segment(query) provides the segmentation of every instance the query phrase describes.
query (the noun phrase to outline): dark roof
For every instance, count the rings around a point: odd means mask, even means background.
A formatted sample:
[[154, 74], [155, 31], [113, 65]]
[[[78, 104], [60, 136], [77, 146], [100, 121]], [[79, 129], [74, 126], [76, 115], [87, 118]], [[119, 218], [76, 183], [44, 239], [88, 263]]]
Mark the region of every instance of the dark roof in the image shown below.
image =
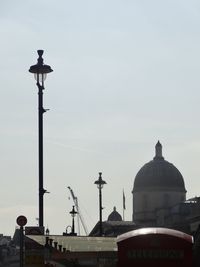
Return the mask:
[[16, 246], [20, 246], [20, 229], [16, 228], [15, 231], [13, 238], [13, 242]]
[[166, 189], [166, 188], [170, 190], [182, 192], [186, 192], [185, 187], [184, 180], [181, 174], [177, 168], [171, 163], [165, 160], [163, 156], [162, 155], [162, 147], [160, 143], [158, 142], [156, 146], [156, 154], [153, 160], [147, 163], [140, 169], [135, 178], [134, 184], [133, 191], [144, 190], [142, 189], [159, 188], [160, 191], [162, 189], [160, 188]]
[[[139, 227], [134, 222], [130, 221], [104, 221], [103, 223], [102, 221], [103, 235], [109, 237], [115, 237], [124, 233], [135, 229]], [[92, 230], [89, 236], [99, 236], [99, 221]]]
[[122, 226], [120, 227], [127, 226], [132, 226], [136, 227], [136, 224], [132, 221], [107, 221], [102, 223], [106, 224], [104, 225], [115, 226]]

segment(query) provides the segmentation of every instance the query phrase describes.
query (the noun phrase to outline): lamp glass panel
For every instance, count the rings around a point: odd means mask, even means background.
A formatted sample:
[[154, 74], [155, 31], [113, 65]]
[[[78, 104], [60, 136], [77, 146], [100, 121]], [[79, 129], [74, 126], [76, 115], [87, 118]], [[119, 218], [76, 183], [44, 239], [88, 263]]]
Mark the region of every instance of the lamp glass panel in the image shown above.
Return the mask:
[[44, 74], [38, 73], [34, 73], [34, 77], [36, 81], [40, 83], [44, 82], [47, 76], [47, 75], [45, 72]]

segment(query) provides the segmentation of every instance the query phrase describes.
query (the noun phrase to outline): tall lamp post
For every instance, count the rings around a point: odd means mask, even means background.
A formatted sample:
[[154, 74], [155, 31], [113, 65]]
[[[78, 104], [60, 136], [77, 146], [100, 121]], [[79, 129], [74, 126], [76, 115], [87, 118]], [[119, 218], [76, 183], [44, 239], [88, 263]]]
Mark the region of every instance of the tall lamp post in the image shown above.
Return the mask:
[[103, 173], [99, 172], [99, 176], [98, 180], [97, 180], [93, 183], [96, 184], [98, 189], [99, 189], [99, 234], [101, 237], [103, 233], [102, 226], [102, 208], [103, 210], [102, 205], [102, 193], [101, 191], [105, 183], [106, 185], [106, 183], [102, 178], [102, 174]]
[[39, 162], [39, 226], [42, 227], [44, 226], [43, 217], [43, 198], [44, 194], [46, 191], [43, 187], [43, 113], [47, 111], [43, 108], [43, 99], [44, 81], [46, 78], [47, 74], [53, 71], [49, 65], [44, 65], [42, 56], [44, 51], [42, 50], [37, 50], [39, 58], [38, 56], [37, 64], [31, 66], [29, 70], [29, 72], [33, 73], [36, 81], [36, 84], [38, 88], [38, 131], [39, 137], [38, 142]]

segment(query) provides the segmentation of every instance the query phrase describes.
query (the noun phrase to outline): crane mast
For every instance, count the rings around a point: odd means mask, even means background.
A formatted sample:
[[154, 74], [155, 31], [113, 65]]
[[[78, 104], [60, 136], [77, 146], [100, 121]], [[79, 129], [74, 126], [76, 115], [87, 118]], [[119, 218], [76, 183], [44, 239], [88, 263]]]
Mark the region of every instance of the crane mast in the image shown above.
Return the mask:
[[77, 212], [78, 217], [77, 215], [77, 217], [78, 221], [77, 219], [78, 227], [78, 232], [80, 236], [80, 225], [79, 218], [80, 220], [84, 230], [85, 234], [88, 235], [88, 230], [85, 223], [80, 211], [78, 203], [78, 198], [75, 196], [73, 191], [69, 185], [68, 188], [69, 190], [75, 205]]

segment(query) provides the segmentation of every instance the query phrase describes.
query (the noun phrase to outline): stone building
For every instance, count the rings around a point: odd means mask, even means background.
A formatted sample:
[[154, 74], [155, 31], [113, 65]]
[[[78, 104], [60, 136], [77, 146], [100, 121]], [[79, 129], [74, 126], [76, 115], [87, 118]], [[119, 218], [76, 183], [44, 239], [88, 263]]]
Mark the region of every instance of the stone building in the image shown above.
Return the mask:
[[179, 170], [171, 163], [165, 160], [162, 154], [162, 146], [158, 140], [155, 149], [155, 157], [149, 162], [144, 165], [138, 172], [135, 178], [134, 182], [133, 191], [133, 221], [137, 224], [148, 226], [165, 226], [165, 219], [169, 213], [169, 209], [174, 206], [185, 201], [186, 199], [186, 191], [185, 187], [184, 180]]
[[[137, 227], [134, 222], [130, 221], [123, 221], [121, 216], [117, 211], [115, 206], [113, 209], [113, 210], [109, 216], [108, 216], [107, 220], [102, 222], [103, 234], [104, 236], [111, 237], [115, 237], [126, 232], [136, 229]], [[92, 230], [90, 234], [90, 236], [99, 236], [99, 221]]]

